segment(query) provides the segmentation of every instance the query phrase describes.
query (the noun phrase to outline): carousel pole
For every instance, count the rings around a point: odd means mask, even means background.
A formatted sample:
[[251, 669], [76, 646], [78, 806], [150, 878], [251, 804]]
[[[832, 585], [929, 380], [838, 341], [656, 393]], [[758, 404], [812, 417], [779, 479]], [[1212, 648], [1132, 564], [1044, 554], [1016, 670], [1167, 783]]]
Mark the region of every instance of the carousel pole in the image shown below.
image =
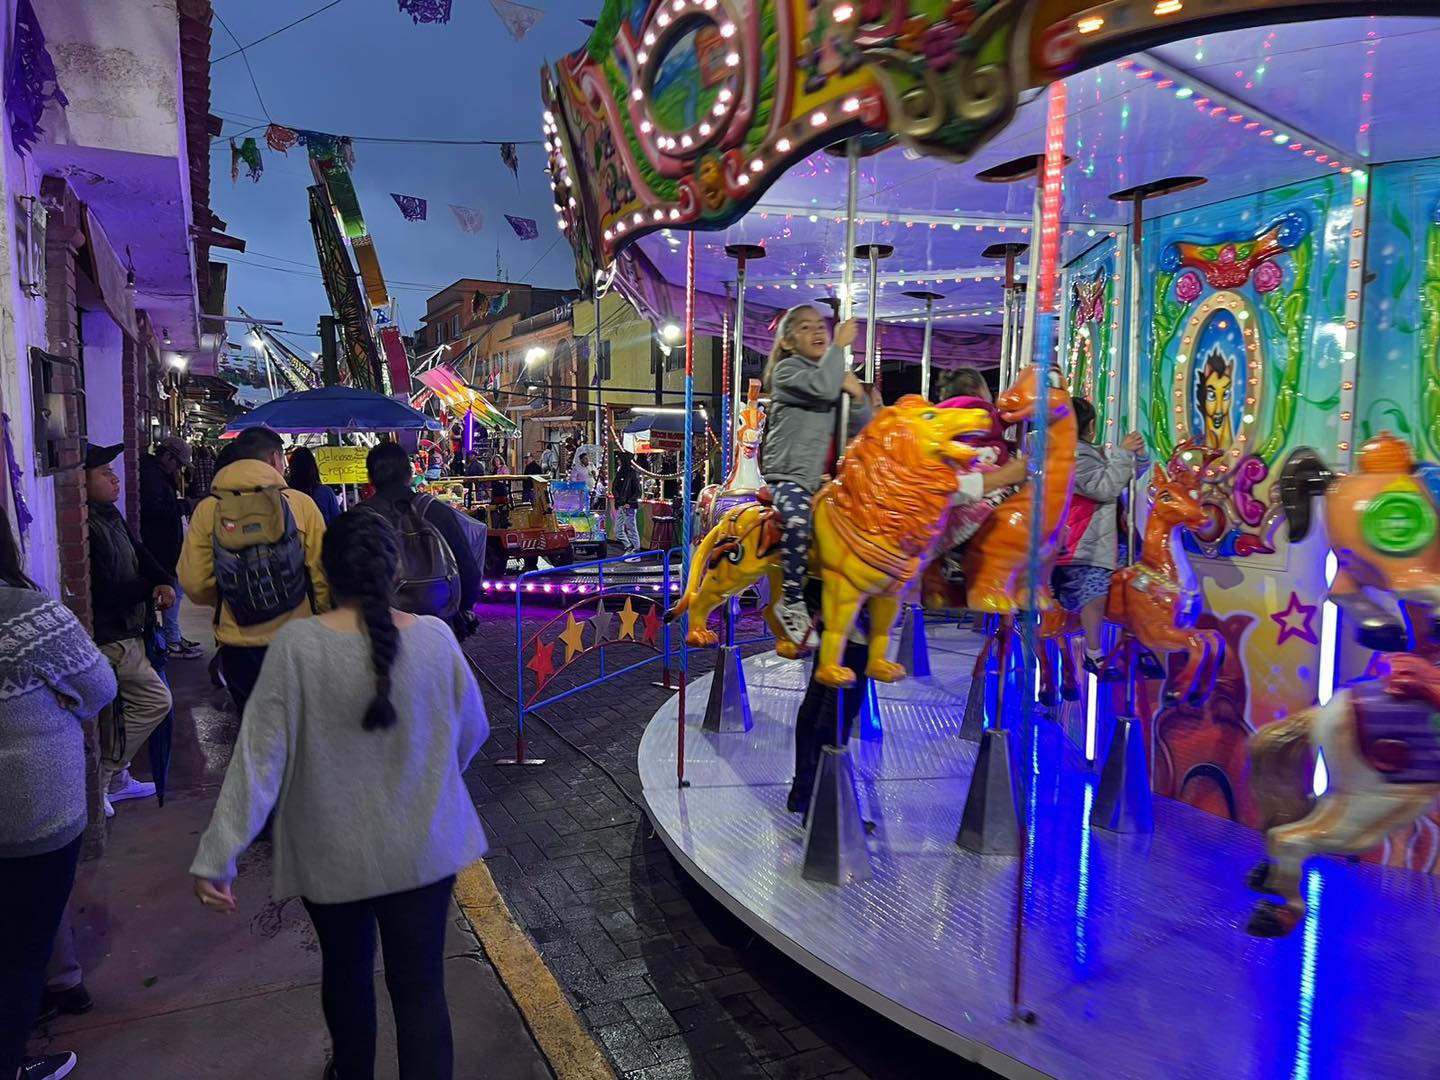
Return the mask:
[[[865, 841], [866, 829], [857, 794], [852, 760], [843, 728], [843, 690], [836, 690], [835, 745], [823, 749], [812, 791], [811, 812], [807, 819], [802, 864], [802, 877], [835, 885], [868, 879], [872, 875]], [[839, 315], [842, 321], [853, 315], [855, 224], [858, 193], [860, 141], [852, 138], [846, 143], [847, 189], [844, 257]], [[849, 424], [849, 395], [841, 394], [837, 440], [842, 457]]]
[[877, 320], [878, 290], [878, 265], [880, 260], [889, 258], [894, 252], [893, 246], [886, 244], [867, 244], [856, 248], [854, 252], [856, 258], [868, 261], [868, 285], [864, 372], [864, 381], [867, 385], [875, 383], [877, 366], [879, 334]]
[[733, 448], [734, 430], [744, 401], [743, 378], [744, 325], [746, 294], [746, 274], [749, 261], [764, 258], [767, 254], [764, 246], [752, 244], [731, 244], [725, 246], [725, 253], [736, 260], [736, 298], [729, 386], [730, 392], [727, 433], [727, 444], [725, 450], [725, 475], [728, 479]]
[[[868, 264], [868, 286], [864, 371], [864, 384], [872, 386], [876, 383], [879, 348], [879, 327], [877, 317], [878, 295], [878, 265], [880, 260], [889, 258], [894, 252], [893, 245], [872, 243], [857, 247], [854, 252], [856, 259], [865, 259]], [[883, 725], [878, 700], [878, 692], [874, 680], [867, 680], [865, 694], [860, 711], [860, 735], [863, 740], [879, 740], [883, 734]], [[848, 415], [847, 424], [842, 428], [839, 437], [842, 446], [848, 441]], [[848, 394], [841, 399], [848, 407]]]
[[[680, 457], [683, 472], [680, 479], [681, 551], [681, 595], [688, 589], [691, 539], [691, 514], [690, 495], [692, 464], [693, 410], [693, 358], [695, 291], [695, 232], [691, 230], [687, 233], [684, 343], [686, 349], [684, 375], [684, 443]], [[685, 644], [689, 619], [687, 614], [681, 621], [681, 667], [678, 697], [677, 778], [679, 787], [684, 788], [686, 698], [688, 678], [688, 649]]]
[[925, 321], [922, 344], [920, 396], [929, 399], [932, 369], [932, 351], [934, 308], [935, 302], [944, 298], [942, 294], [921, 290], [919, 291], [907, 291], [903, 295], [909, 298], [924, 301], [925, 305]]
[[1011, 242], [991, 245], [984, 249], [981, 256], [988, 259], [1003, 259], [1005, 263], [1002, 311], [1001, 353], [999, 372], [999, 384], [1002, 391], [1013, 382], [1015, 374], [1015, 329], [1018, 321], [1015, 316], [1017, 293], [1015, 275], [1016, 258], [1028, 249], [1029, 245]]

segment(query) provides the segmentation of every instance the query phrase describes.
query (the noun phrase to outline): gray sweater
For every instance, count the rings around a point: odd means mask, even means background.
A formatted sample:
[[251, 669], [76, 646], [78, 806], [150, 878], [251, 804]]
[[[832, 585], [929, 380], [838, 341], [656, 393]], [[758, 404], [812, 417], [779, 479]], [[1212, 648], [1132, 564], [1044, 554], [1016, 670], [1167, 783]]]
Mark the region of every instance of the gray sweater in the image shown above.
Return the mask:
[[487, 839], [461, 775], [488, 736], [487, 715], [476, 682], [450, 629], [438, 618], [423, 616], [401, 630], [399, 652], [390, 675], [398, 722], [389, 729], [365, 731], [361, 720], [375, 690], [367, 637], [330, 628], [317, 619], [294, 620], [283, 627], [270, 645], [254, 692], [247, 703], [237, 744], [217, 804], [190, 868], [192, 875], [213, 880], [234, 879], [237, 860], [260, 831], [273, 808], [273, 896], [299, 895], [319, 903], [341, 903], [415, 889], [450, 876], [485, 854]]
[[1118, 537], [1114, 505], [1133, 479], [1141, 475], [1148, 465], [1148, 456], [1143, 452], [1137, 455], [1117, 445], [1107, 451], [1091, 443], [1080, 441], [1077, 445], [1074, 471], [1073, 492], [1098, 504], [1082, 536], [1067, 538], [1067, 544], [1074, 552], [1072, 562], [1077, 565], [1098, 567], [1111, 570], [1116, 569]]
[[82, 721], [95, 715], [116, 696], [116, 681], [112, 669], [69, 610], [37, 590], [0, 586], [0, 858], [23, 858], [62, 849], [83, 832], [86, 821], [86, 787]]
[[[830, 465], [829, 454], [836, 432], [841, 387], [846, 371], [844, 350], [832, 345], [816, 363], [794, 354], [779, 359], [771, 375], [771, 403], [766, 419], [761, 465], [767, 483], [790, 481], [813, 493], [819, 489], [823, 474]], [[871, 419], [870, 403], [850, 403], [848, 441]]]

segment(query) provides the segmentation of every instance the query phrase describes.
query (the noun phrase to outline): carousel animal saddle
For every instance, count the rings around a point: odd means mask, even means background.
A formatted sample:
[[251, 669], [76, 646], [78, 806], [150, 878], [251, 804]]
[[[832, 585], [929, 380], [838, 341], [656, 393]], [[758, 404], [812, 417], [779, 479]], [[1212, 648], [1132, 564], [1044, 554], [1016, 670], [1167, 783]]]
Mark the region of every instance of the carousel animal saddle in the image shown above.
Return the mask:
[[1407, 784], [1440, 784], [1440, 715], [1430, 701], [1390, 693], [1382, 681], [1361, 683], [1351, 690], [1357, 740], [1362, 757], [1389, 782]]

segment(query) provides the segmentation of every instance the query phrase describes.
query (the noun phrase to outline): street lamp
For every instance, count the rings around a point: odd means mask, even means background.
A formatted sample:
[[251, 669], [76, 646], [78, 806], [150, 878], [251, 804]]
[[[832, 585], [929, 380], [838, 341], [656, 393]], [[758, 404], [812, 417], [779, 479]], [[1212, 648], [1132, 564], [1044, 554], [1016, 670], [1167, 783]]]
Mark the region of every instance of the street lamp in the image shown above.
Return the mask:
[[684, 333], [680, 326], [673, 322], [669, 322], [662, 327], [660, 332], [663, 341], [672, 346], [680, 344], [683, 341]]
[[541, 362], [547, 358], [548, 354], [547, 350], [539, 346], [534, 346], [528, 350], [525, 356], [525, 362], [527, 366], [532, 366]]

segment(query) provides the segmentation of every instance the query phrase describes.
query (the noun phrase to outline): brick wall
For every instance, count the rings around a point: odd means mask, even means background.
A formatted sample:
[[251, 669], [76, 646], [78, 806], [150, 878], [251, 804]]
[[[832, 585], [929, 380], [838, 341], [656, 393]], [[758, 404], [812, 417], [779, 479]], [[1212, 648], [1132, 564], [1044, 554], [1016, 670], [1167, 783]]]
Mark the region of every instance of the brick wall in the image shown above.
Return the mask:
[[148, 447], [148, 367], [146, 351], [140, 347], [127, 335], [122, 340], [122, 369], [124, 469], [126, 479], [124, 515], [134, 530], [139, 530], [139, 457]]
[[[46, 242], [47, 279], [46, 326], [48, 352], [78, 360], [77, 339], [76, 257], [83, 245], [80, 204], [64, 179], [45, 176], [40, 192], [48, 214]], [[80, 438], [65, 440], [60, 449], [62, 471], [54, 476], [62, 598], [88, 630], [91, 626], [91, 613], [88, 535]], [[71, 397], [67, 404], [67, 428], [72, 431], [80, 430], [79, 399]], [[74, 390], [75, 373], [63, 370], [58, 376], [58, 390]]]

